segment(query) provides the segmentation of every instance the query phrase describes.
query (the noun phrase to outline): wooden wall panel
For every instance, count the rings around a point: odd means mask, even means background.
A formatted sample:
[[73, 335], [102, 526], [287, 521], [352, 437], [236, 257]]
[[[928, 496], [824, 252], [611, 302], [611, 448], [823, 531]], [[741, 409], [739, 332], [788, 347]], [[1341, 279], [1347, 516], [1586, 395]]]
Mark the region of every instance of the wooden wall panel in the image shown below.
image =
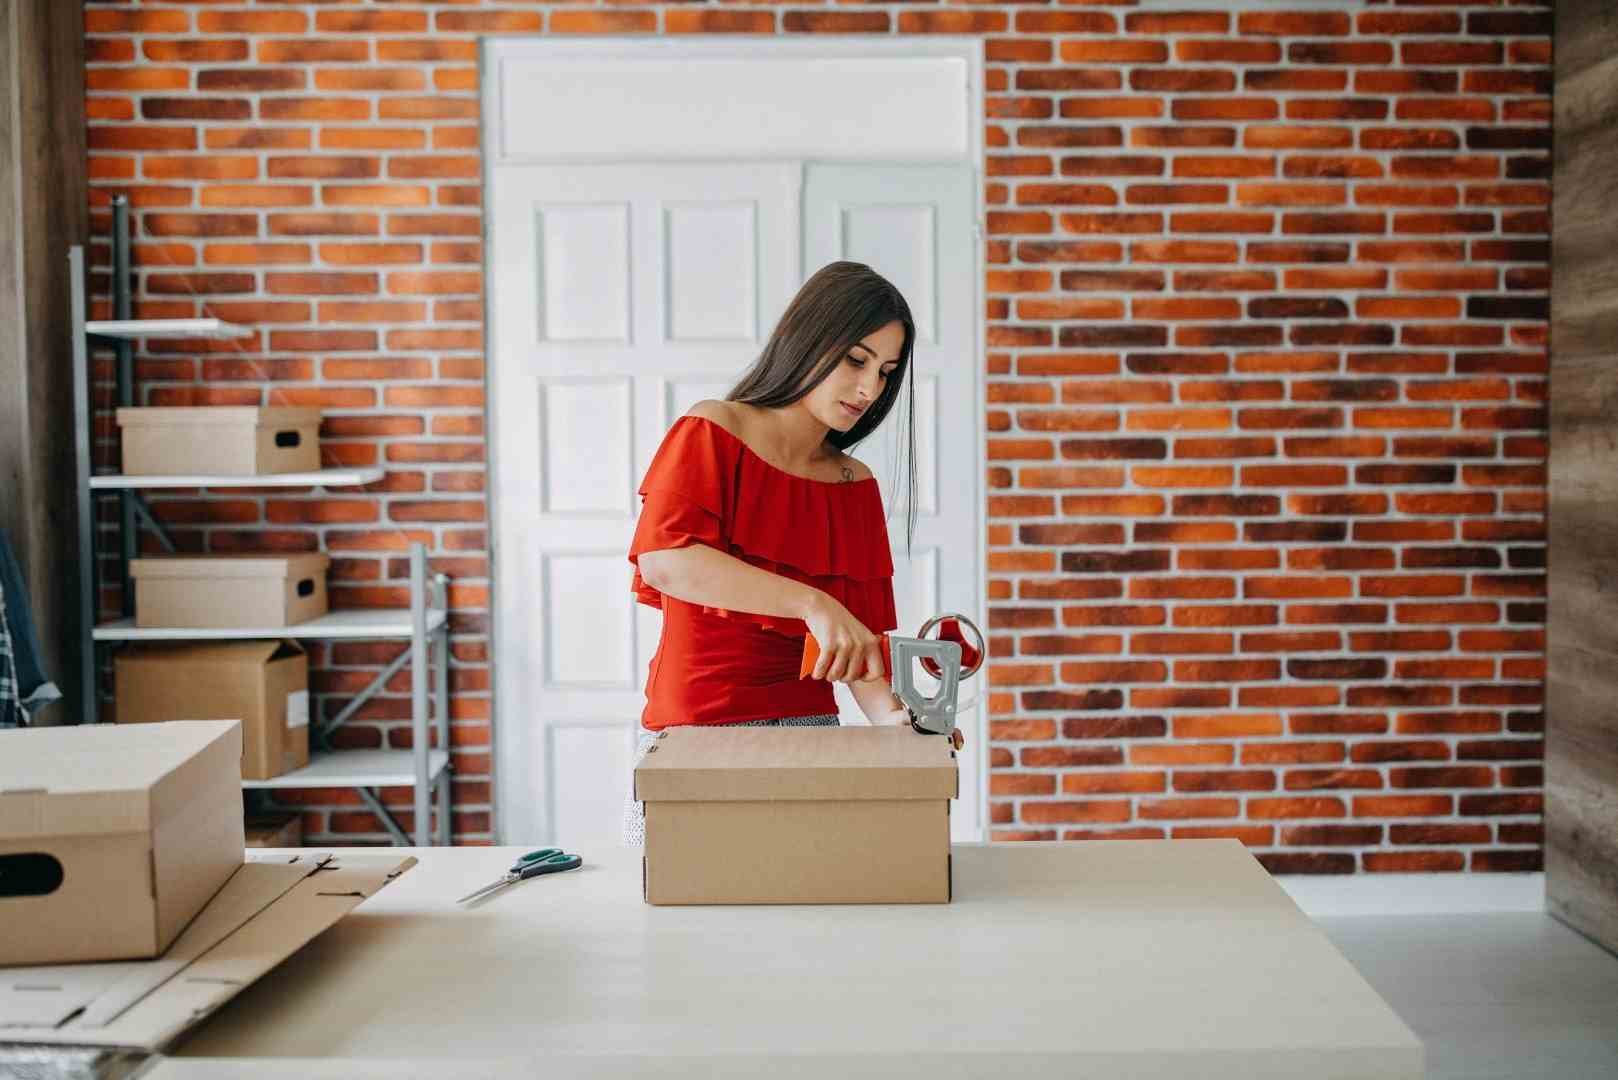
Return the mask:
[[83, 8], [76, 0], [10, 0], [0, 4], [0, 524], [11, 538], [24, 569], [48, 675], [62, 688], [67, 700], [42, 712], [41, 723], [65, 723], [78, 715], [79, 614], [76, 575], [76, 509], [69, 292], [67, 249], [87, 239]]
[[1546, 826], [1547, 905], [1556, 916], [1618, 952], [1618, 12], [1608, 0], [1576, 0], [1557, 4], [1554, 97], [1554, 199], [1550, 419]]

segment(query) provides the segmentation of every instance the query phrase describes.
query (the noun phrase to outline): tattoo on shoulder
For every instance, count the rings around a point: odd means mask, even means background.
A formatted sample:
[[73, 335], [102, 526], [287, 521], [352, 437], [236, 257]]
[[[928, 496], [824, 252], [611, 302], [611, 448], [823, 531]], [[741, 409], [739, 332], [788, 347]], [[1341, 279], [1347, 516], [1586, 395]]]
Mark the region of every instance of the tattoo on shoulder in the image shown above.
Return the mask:
[[844, 482], [851, 482], [854, 478], [854, 471], [849, 465], [845, 464], [841, 466], [842, 478]]

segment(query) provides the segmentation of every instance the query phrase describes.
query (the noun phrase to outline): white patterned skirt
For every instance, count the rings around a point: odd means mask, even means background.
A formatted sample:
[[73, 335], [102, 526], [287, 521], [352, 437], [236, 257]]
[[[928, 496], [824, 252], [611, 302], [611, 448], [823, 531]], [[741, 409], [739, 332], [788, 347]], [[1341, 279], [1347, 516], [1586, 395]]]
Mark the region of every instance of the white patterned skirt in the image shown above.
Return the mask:
[[[632, 846], [644, 846], [645, 829], [644, 804], [633, 797], [633, 780], [631, 779], [630, 792], [626, 800], [623, 816], [622, 837], [624, 844]], [[825, 714], [768, 720], [747, 721], [725, 726], [810, 727], [837, 726], [840, 720], [836, 714]], [[642, 728], [637, 733], [636, 765], [660, 733]]]

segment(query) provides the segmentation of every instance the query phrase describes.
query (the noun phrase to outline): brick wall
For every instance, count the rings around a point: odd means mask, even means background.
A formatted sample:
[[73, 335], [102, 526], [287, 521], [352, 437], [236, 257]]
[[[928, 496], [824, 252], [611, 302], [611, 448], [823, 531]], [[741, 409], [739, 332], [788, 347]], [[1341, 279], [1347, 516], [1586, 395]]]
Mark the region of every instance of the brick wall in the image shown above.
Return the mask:
[[[463, 3], [90, 3], [88, 100], [95, 227], [105, 235], [108, 197], [127, 191], [136, 208], [142, 314], [216, 313], [259, 328], [246, 347], [154, 350], [139, 366], [148, 401], [321, 404], [330, 462], [385, 464], [388, 478], [364, 492], [161, 498], [158, 508], [191, 546], [326, 548], [339, 605], [402, 603], [403, 543], [421, 537], [455, 579], [455, 831], [461, 843], [490, 837], [490, 693], [476, 37], [482, 33], [967, 33], [986, 37], [989, 608], [992, 633], [991, 817], [999, 839], [1238, 836], [1276, 872], [1536, 869], [1540, 859], [1550, 12], [1542, 6], [1407, 4], [1176, 12], [1163, 5], [585, 4]], [[395, 647], [317, 648], [318, 688], [330, 713]], [[345, 791], [314, 791], [297, 799], [320, 842], [382, 837]], [[403, 681], [347, 735], [365, 746], [408, 739]]]

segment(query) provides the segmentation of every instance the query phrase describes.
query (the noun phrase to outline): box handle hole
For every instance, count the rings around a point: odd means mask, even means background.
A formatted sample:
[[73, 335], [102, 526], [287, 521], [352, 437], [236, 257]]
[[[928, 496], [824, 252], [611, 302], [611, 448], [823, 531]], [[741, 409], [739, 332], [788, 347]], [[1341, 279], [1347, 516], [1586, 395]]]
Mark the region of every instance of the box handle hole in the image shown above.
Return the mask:
[[313, 595], [315, 588], [315, 581], [311, 578], [306, 578], [299, 581], [296, 588], [298, 597], [307, 597]]
[[296, 430], [275, 432], [275, 445], [279, 448], [291, 448], [298, 447], [301, 443], [301, 433]]
[[62, 866], [57, 858], [45, 853], [33, 852], [16, 854], [0, 855], [0, 898], [44, 896], [58, 890], [64, 878]]

